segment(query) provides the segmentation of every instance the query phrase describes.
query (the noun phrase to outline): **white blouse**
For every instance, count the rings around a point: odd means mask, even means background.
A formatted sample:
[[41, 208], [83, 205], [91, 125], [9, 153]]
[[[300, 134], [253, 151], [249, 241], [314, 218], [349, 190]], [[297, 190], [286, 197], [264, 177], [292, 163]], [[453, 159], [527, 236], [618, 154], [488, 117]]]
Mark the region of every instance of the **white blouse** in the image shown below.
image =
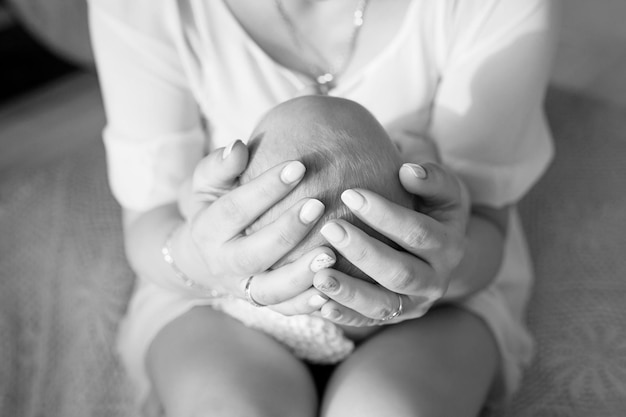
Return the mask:
[[[362, 103], [386, 126], [400, 119], [413, 131], [423, 132], [437, 141], [444, 162], [458, 173], [468, 185], [473, 202], [499, 206], [517, 201], [543, 172], [553, 153], [550, 137], [542, 111], [542, 94], [549, 70], [552, 35], [548, 0], [414, 0], [394, 39], [366, 66], [344, 78], [332, 93]], [[278, 103], [296, 95], [306, 86], [297, 75], [272, 60], [246, 33], [222, 0], [188, 0], [189, 14], [182, 11], [178, 0], [90, 0], [92, 33], [109, 124], [104, 134], [107, 149], [111, 187], [122, 206], [135, 210], [145, 210], [175, 200], [179, 182], [190, 174], [196, 162], [209, 150], [223, 146], [238, 138], [246, 140], [260, 116]]]

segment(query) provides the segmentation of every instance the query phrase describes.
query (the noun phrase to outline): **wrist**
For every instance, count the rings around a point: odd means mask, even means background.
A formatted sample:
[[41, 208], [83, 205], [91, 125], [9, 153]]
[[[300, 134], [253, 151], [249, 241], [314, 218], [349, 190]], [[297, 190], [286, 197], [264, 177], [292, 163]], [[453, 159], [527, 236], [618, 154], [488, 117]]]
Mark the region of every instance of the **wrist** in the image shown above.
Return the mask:
[[214, 297], [219, 297], [224, 296], [212, 286], [207, 286], [205, 282], [208, 275], [208, 270], [190, 236], [188, 224], [185, 222], [175, 225], [166, 237], [162, 250], [163, 259], [170, 267], [177, 279], [179, 285], [195, 293], [202, 292], [205, 296]]

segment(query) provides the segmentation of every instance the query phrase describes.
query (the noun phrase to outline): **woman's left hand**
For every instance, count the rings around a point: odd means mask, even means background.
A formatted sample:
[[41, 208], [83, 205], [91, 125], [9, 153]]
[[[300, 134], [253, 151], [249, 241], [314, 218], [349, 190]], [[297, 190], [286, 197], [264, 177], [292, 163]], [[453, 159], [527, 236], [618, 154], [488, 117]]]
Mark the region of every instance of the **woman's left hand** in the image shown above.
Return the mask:
[[324, 269], [314, 276], [314, 286], [331, 299], [320, 310], [321, 315], [338, 324], [353, 326], [366, 326], [393, 323], [422, 316], [445, 294], [450, 280], [451, 273], [461, 260], [465, 249], [465, 237], [470, 211], [468, 193], [460, 180], [451, 172], [438, 163], [426, 163], [421, 165], [405, 164], [400, 171], [400, 181], [408, 191], [420, 197], [423, 203], [419, 211], [408, 209], [391, 202], [372, 192], [361, 189], [347, 190], [342, 195], [342, 200], [360, 219], [401, 246], [405, 251], [396, 250], [374, 238], [344, 220], [335, 220], [328, 223], [322, 228], [322, 233], [335, 249], [376, 282], [372, 283], [349, 276], [333, 269]]

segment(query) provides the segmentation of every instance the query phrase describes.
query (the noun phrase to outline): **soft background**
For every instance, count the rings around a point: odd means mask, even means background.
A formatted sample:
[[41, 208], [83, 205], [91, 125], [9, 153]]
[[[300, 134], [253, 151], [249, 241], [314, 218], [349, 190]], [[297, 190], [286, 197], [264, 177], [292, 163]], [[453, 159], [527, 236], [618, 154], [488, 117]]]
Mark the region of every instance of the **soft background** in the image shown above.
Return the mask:
[[[100, 133], [105, 120], [95, 77], [89, 68], [91, 57], [85, 32], [84, 5], [80, 0], [0, 0], [0, 416], [50, 417], [99, 416], [130, 416], [123, 375], [111, 348], [116, 328], [132, 284], [122, 253], [119, 208], [112, 199], [106, 183]], [[626, 24], [626, 0], [563, 0], [563, 28], [546, 107], [556, 139], [557, 158], [545, 177], [521, 204], [538, 277], [527, 319], [536, 337], [538, 353], [510, 407], [492, 414], [506, 417], [626, 416]]]

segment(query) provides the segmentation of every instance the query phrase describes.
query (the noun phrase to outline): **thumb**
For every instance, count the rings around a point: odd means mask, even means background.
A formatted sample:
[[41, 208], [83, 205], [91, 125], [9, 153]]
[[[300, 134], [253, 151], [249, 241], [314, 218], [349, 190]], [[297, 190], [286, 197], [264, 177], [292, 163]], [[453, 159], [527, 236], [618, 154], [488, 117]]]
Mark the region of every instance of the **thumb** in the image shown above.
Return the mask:
[[420, 164], [404, 163], [400, 169], [400, 181], [404, 188], [411, 193], [419, 197], [422, 203], [421, 211], [440, 221], [446, 222], [454, 219], [459, 220], [466, 220], [470, 208], [469, 194], [461, 180], [453, 173], [437, 163], [426, 163]]
[[225, 148], [220, 148], [214, 151], [205, 157], [199, 162], [194, 171], [192, 183], [192, 189], [199, 199], [205, 201], [213, 201], [226, 192], [232, 189], [236, 184], [240, 175], [245, 169], [248, 163], [249, 152], [247, 147], [242, 141], [238, 139]]

